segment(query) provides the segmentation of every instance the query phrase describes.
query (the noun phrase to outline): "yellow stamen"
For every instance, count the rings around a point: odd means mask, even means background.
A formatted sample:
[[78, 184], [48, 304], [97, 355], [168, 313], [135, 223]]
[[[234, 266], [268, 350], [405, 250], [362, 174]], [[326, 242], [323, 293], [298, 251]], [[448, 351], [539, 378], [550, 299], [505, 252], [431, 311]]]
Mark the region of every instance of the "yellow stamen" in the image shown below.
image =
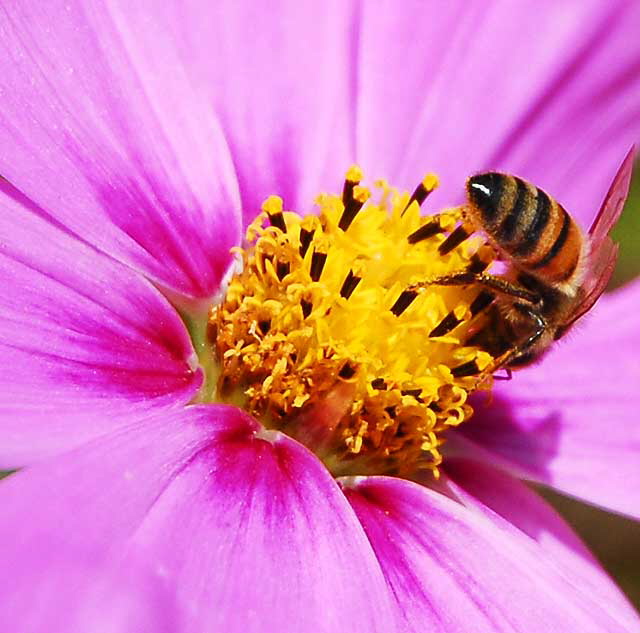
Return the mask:
[[431, 470], [437, 477], [446, 430], [467, 420], [472, 412], [466, 398], [472, 390], [491, 387], [491, 376], [482, 373], [493, 361], [489, 354], [464, 342], [482, 323], [483, 315], [471, 314], [470, 306], [481, 290], [472, 285], [465, 287], [425, 286], [423, 281], [468, 268], [474, 259], [490, 264], [495, 254], [477, 238], [467, 239], [444, 256], [437, 250], [461, 216], [456, 209], [439, 216], [439, 225], [422, 232], [428, 237], [407, 239], [430, 220], [419, 215], [419, 203], [439, 184], [436, 176], [428, 173], [411, 197], [379, 182], [380, 194], [374, 202], [370, 191], [359, 184], [363, 176], [357, 165], [348, 170], [342, 195], [323, 194], [318, 197], [319, 214], [303, 216], [284, 210], [281, 198], [270, 196], [263, 205], [263, 212], [247, 229], [247, 246], [241, 250], [244, 269], [232, 278], [224, 301], [211, 311], [213, 345], [221, 366], [217, 399], [239, 403], [269, 428], [285, 431], [314, 450], [336, 475], [382, 473], [410, 476], [422, 469]]
[[422, 179], [422, 184], [427, 192], [431, 192], [439, 186], [439, 179], [437, 175], [433, 173], [429, 173]]

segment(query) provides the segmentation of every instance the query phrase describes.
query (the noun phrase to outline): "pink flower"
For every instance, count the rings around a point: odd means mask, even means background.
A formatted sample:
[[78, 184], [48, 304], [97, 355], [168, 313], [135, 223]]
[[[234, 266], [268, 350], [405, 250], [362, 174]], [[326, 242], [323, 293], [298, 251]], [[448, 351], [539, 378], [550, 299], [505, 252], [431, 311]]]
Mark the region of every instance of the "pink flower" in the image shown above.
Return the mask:
[[352, 161], [408, 190], [427, 168], [438, 172], [443, 185], [432, 197], [434, 209], [459, 200], [466, 175], [490, 167], [518, 173], [555, 194], [584, 226], [591, 220], [622, 158], [640, 131], [640, 10], [635, 2], [552, 3], [431, 5], [370, 2], [247, 4], [117, 3], [5, 2], [1, 10], [0, 139], [0, 274], [5, 286], [0, 301], [1, 466], [25, 468], [0, 484], [2, 562], [0, 623], [10, 631], [523, 631], [640, 631], [639, 617], [569, 528], [519, 477], [538, 481], [606, 507], [640, 518], [640, 427], [637, 423], [639, 371], [638, 280], [602, 299], [586, 322], [541, 363], [494, 389], [494, 403], [450, 440], [457, 453], [446, 459], [441, 486], [431, 488], [388, 476], [336, 481], [310, 451], [285, 435], [266, 437], [257, 422], [239, 409], [222, 404], [190, 404], [204, 379], [189, 334], [173, 305], [194, 319], [210, 305], [230, 264], [229, 252], [268, 194], [279, 193], [291, 208], [308, 208], [316, 192], [334, 188]]

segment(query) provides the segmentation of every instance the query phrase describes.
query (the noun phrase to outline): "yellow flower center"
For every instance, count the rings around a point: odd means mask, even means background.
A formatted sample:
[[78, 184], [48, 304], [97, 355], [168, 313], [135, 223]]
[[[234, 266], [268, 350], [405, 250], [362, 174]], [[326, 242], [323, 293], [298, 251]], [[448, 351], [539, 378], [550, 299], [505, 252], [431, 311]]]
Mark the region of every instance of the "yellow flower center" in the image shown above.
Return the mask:
[[472, 390], [491, 387], [490, 354], [464, 342], [483, 325], [482, 308], [486, 301], [480, 288], [474, 285], [450, 287], [423, 283], [447, 273], [469, 270], [478, 272], [488, 267], [495, 255], [480, 237], [442, 247], [461, 217], [457, 209], [442, 212], [436, 219], [420, 216], [420, 205], [437, 184], [437, 177], [428, 174], [412, 195], [400, 193], [382, 181], [375, 184], [378, 192], [374, 197], [360, 182], [363, 174], [354, 166], [348, 170], [342, 195], [322, 194], [316, 200], [320, 212], [305, 215], [283, 210], [282, 199], [272, 196], [263, 204], [263, 213], [248, 227], [245, 246], [240, 249], [243, 270], [232, 277], [224, 300], [211, 310], [210, 335], [219, 366], [216, 400], [239, 404], [269, 428], [283, 431], [310, 447], [335, 475], [382, 473], [409, 477], [426, 468], [437, 476], [446, 430], [467, 420], [473, 412], [466, 399]]

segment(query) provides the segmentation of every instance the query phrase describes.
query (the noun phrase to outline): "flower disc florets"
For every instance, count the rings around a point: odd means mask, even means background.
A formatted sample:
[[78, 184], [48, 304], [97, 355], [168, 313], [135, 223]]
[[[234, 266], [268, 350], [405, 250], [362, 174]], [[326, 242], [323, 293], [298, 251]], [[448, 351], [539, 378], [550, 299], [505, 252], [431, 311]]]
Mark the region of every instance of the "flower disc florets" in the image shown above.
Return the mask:
[[[451, 272], [489, 266], [494, 254], [481, 240], [469, 239], [443, 256], [438, 248], [460, 217], [455, 209], [438, 216], [441, 231], [434, 231], [428, 217], [420, 216], [420, 204], [437, 184], [436, 176], [428, 175], [412, 195], [398, 192], [382, 181], [375, 184], [380, 193], [372, 199], [368, 190], [360, 185], [361, 171], [354, 166], [348, 172], [342, 196], [323, 194], [316, 200], [320, 213], [303, 215], [283, 211], [281, 199], [272, 196], [263, 204], [263, 212], [247, 229], [246, 246], [240, 250], [244, 268], [230, 280], [226, 297], [211, 313], [212, 338], [220, 368], [217, 399], [239, 404], [267, 426], [297, 438], [317, 453], [335, 475], [381, 473], [410, 476], [420, 469], [432, 469], [437, 476], [444, 431], [467, 420], [473, 412], [466, 399], [471, 390], [490, 387], [491, 377], [481, 375], [492, 359], [487, 353], [464, 343], [479, 320], [468, 323], [481, 288], [432, 286], [412, 290], [411, 285]], [[469, 365], [480, 369], [480, 375], [465, 375]]]

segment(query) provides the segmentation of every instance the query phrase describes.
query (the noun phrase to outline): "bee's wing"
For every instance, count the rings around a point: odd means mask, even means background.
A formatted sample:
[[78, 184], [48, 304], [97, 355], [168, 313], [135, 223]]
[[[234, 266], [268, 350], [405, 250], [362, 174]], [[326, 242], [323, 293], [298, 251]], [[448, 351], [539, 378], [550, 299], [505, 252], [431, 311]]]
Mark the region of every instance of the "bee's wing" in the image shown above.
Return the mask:
[[580, 290], [579, 300], [576, 305], [568, 320], [564, 325], [566, 330], [582, 316], [590, 310], [604, 291], [614, 271], [616, 263], [618, 250], [618, 244], [614, 243], [609, 236], [605, 236], [601, 242], [600, 247], [590, 258], [588, 272]]
[[620, 216], [622, 212], [628, 193], [636, 151], [634, 145], [626, 155], [610, 187], [599, 211], [589, 231], [589, 235], [592, 251], [596, 256], [600, 245]]
[[565, 325], [567, 328], [584, 314], [589, 311], [604, 291], [613, 273], [617, 259], [618, 245], [609, 237], [609, 232], [620, 216], [628, 193], [633, 167], [636, 147], [632, 147], [623, 161], [613, 181], [598, 213], [589, 231], [590, 254], [588, 260], [586, 274], [581, 286], [581, 296], [573, 312]]

